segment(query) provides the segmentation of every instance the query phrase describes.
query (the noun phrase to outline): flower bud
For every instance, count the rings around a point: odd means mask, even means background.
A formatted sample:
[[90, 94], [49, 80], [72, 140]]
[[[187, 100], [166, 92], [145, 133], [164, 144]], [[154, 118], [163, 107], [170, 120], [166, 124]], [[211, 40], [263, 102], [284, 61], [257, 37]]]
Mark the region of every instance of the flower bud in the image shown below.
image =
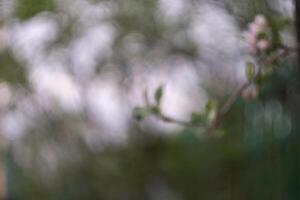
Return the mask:
[[267, 24], [267, 20], [264, 15], [259, 14], [258, 16], [257, 14], [254, 20], [254, 23], [258, 26], [264, 29], [265, 27], [266, 29]]
[[258, 90], [259, 92], [259, 88], [257, 86], [253, 85], [250, 86], [242, 91], [241, 95], [243, 99], [248, 100], [246, 101], [250, 101], [253, 100], [257, 98], [259, 93]]
[[265, 40], [267, 39], [261, 39], [263, 40], [259, 40], [257, 43], [257, 48], [262, 51], [263, 51], [269, 48], [269, 45], [270, 47], [269, 41]]
[[249, 32], [254, 35], [256, 36], [260, 33], [264, 31], [264, 27], [260, 26], [253, 22], [251, 22], [250, 24], [249, 22], [248, 28]]

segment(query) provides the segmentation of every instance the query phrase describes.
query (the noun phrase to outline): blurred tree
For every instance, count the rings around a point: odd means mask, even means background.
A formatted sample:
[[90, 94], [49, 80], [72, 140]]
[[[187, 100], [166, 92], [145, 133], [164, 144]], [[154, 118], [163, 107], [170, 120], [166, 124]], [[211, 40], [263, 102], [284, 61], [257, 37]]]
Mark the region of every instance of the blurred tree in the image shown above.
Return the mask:
[[[185, 128], [169, 136], [144, 129], [138, 122], [134, 121], [129, 133], [128, 141], [120, 145], [111, 144], [104, 139], [97, 147], [98, 138], [87, 138], [91, 135], [113, 135], [87, 116], [87, 108], [81, 113], [70, 114], [55, 106], [48, 108], [49, 99], [45, 100], [47, 106], [39, 108], [41, 100], [37, 98], [32, 104], [22, 100], [35, 99], [36, 93], [26, 99], [18, 99], [0, 111], [10, 116], [23, 119], [14, 123], [6, 120], [9, 131], [27, 120], [32, 120], [16, 141], [7, 141], [4, 153], [7, 175], [7, 199], [72, 199], [137, 200], [141, 199], [158, 200], [162, 199], [247, 200], [267, 200], [296, 200], [300, 198], [299, 132], [300, 128], [299, 84], [298, 65], [295, 57], [291, 55], [295, 50], [294, 46], [290, 49], [285, 47], [282, 32], [286, 27], [292, 29], [291, 19], [287, 20], [274, 7], [275, 1], [260, 0], [228, 1], [189, 1], [182, 3], [190, 6], [176, 24], [162, 19], [164, 13], [159, 13], [159, 1], [148, 0], [110, 1], [90, 1], [86, 0], [66, 1], [45, 0], [41, 2], [33, 0], [18, 0], [15, 12], [4, 24], [8, 24], [15, 20], [27, 22], [45, 11], [56, 16], [58, 29], [56, 38], [50, 41], [50, 47], [39, 49], [35, 52], [45, 51], [50, 58], [41, 56], [37, 62], [20, 61], [17, 52], [8, 48], [0, 52], [0, 79], [25, 89], [29, 81], [31, 69], [27, 64], [38, 65], [46, 60], [51, 63], [51, 69], [57, 67], [53, 61], [61, 61], [66, 67], [61, 71], [74, 73], [75, 64], [72, 55], [84, 63], [86, 59], [91, 63], [96, 62], [100, 72], [108, 66], [116, 66], [120, 70], [139, 60], [156, 65], [156, 58], [181, 55], [188, 58], [190, 62], [197, 62], [201, 53], [190, 37], [189, 27], [193, 15], [197, 15], [203, 2], [223, 6], [233, 15], [242, 30], [260, 13], [267, 18], [269, 25], [264, 33], [255, 35], [255, 40], [266, 39], [270, 46], [264, 48], [257, 45], [258, 53], [252, 53], [251, 57], [257, 58], [257, 63], [266, 66], [256, 73], [255, 62], [248, 62], [245, 67], [249, 82], [228, 98], [209, 101], [203, 113], [193, 113], [190, 121], [179, 121], [164, 114], [160, 107], [164, 92], [164, 87], [159, 87], [154, 93], [155, 103], [136, 108], [134, 113], [139, 120], [150, 116], [169, 123], [178, 123]], [[91, 59], [93, 51], [83, 52], [92, 48], [100, 34], [92, 28], [97, 26], [99, 22], [112, 25], [114, 31], [108, 32], [116, 35], [112, 43], [112, 49], [98, 48], [105, 56], [103, 60]], [[66, 73], [53, 79], [58, 82], [66, 83], [68, 91], [72, 91], [72, 78], [80, 80], [84, 83], [89, 78], [68, 77]], [[296, 14], [295, 22], [300, 43], [299, 1], [295, 0]], [[82, 33], [89, 28], [93, 29], [88, 34], [89, 43], [88, 48], [84, 48]], [[98, 5], [102, 5], [94, 20], [90, 15]], [[251, 86], [250, 95], [242, 92]], [[23, 106], [18, 114], [14, 109]], [[213, 40], [216, 33], [208, 33]], [[79, 42], [79, 50], [73, 48]], [[105, 13], [109, 7], [112, 13]], [[85, 91], [87, 84], [80, 88]], [[211, 134], [205, 135], [207, 128]], [[99, 75], [93, 74], [91, 80]], [[128, 42], [135, 48], [129, 48]], [[67, 94], [76, 96], [76, 92]], [[52, 87], [44, 87], [51, 91]], [[33, 32], [41, 31], [35, 28]], [[131, 49], [137, 49], [133, 54]], [[33, 89], [29, 87], [28, 94]], [[94, 30], [97, 37], [93, 37]], [[59, 86], [54, 92], [59, 91]]]

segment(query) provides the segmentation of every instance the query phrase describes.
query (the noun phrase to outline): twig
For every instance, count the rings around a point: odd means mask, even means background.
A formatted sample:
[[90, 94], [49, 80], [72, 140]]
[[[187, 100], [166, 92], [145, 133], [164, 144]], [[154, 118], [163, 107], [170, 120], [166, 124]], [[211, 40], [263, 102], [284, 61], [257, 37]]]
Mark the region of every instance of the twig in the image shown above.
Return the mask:
[[[183, 126], [188, 126], [190, 125], [189, 122], [183, 121], [173, 118], [169, 116], [167, 116], [160, 111], [154, 115], [156, 116], [163, 121], [168, 123], [172, 123], [177, 124]], [[144, 94], [144, 99], [146, 103], [147, 108], [148, 107], [152, 107], [149, 99], [147, 89], [145, 89]], [[158, 105], [155, 106], [160, 107], [160, 101]]]
[[157, 115], [159, 118], [165, 122], [177, 124], [183, 126], [188, 126], [191, 124], [188, 122], [184, 121], [172, 118], [172, 117], [164, 115], [164, 114], [161, 113]]
[[[213, 133], [219, 126], [227, 112], [228, 112], [235, 102], [237, 98], [241, 95], [242, 91], [249, 87], [258, 76], [260, 73], [263, 67], [264, 67], [271, 64], [278, 59], [281, 58], [287, 57], [291, 53], [297, 52], [299, 48], [294, 48], [284, 47], [284, 48], [277, 52], [271, 55], [267, 58], [258, 62], [258, 68], [255, 73], [251, 80], [249, 80], [237, 87], [229, 97], [224, 103], [219, 110], [216, 117], [215, 118], [208, 127], [205, 132], [209, 134]], [[160, 118], [164, 122], [177, 124], [183, 126], [191, 126], [191, 123], [173, 118], [164, 114], [160, 112], [160, 113], [156, 114], [156, 116]], [[145, 94], [147, 102], [149, 102], [147, 98], [147, 94]]]

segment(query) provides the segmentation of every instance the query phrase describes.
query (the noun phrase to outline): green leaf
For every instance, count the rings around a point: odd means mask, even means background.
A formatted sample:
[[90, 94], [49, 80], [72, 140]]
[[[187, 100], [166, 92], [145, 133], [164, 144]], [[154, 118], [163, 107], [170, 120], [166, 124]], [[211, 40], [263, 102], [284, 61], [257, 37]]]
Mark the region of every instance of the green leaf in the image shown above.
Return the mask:
[[140, 107], [135, 107], [133, 111], [133, 116], [136, 120], [140, 121], [142, 120], [149, 115], [149, 109]]
[[159, 86], [155, 92], [155, 98], [157, 105], [159, 105], [162, 97], [163, 95], [163, 85], [162, 85], [160, 86]]
[[198, 125], [203, 124], [207, 121], [205, 116], [203, 114], [199, 113], [193, 112], [191, 116], [190, 124], [193, 125]]
[[246, 75], [249, 81], [252, 81], [253, 77], [254, 79], [255, 71], [255, 65], [251, 62], [247, 62], [246, 65], [245, 72], [246, 70]]
[[157, 106], [154, 106], [150, 107], [150, 109], [151, 113], [155, 115], [159, 115], [160, 113], [160, 108]]
[[283, 18], [283, 17], [281, 18], [277, 18], [274, 22], [274, 26], [279, 30], [281, 30], [287, 26], [288, 26], [292, 25], [293, 21], [289, 18], [287, 17]]
[[217, 115], [217, 110], [216, 109], [212, 109], [207, 115], [207, 120], [210, 122], [212, 122], [216, 119]]
[[209, 100], [206, 104], [205, 108], [205, 112], [207, 116], [212, 110], [216, 110], [218, 106], [218, 105], [217, 101], [213, 100]]

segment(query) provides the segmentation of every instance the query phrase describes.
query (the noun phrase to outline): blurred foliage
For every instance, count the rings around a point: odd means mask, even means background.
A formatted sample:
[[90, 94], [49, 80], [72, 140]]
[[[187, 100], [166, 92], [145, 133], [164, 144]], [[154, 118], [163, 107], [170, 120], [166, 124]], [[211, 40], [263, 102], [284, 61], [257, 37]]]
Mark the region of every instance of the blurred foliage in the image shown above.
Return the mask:
[[[221, 139], [200, 140], [194, 131], [185, 131], [172, 139], [144, 134], [140, 132], [136, 133], [127, 147], [107, 148], [103, 151], [97, 152], [91, 151], [79, 140], [60, 144], [64, 146], [67, 144], [66, 149], [78, 149], [80, 160], [66, 159], [55, 177], [44, 179], [40, 172], [38, 156], [33, 156], [38, 160], [33, 160], [32, 164], [37, 165], [34, 171], [19, 168], [17, 163], [13, 162], [13, 155], [7, 167], [14, 172], [12, 178], [14, 184], [10, 193], [13, 199], [21, 199], [25, 197], [51, 199], [149, 199], [148, 190], [165, 197], [174, 193], [181, 199], [272, 199], [298, 199], [288, 197], [293, 194], [293, 175], [297, 169], [291, 168], [295, 161], [292, 156], [299, 151], [294, 151], [296, 147], [291, 143], [294, 138], [290, 137], [280, 140], [269, 138], [253, 138], [257, 137], [265, 137], [263, 133], [259, 133], [255, 130], [249, 130], [246, 137], [234, 133], [228, 134]], [[41, 150], [47, 145], [37, 138], [38, 149]], [[168, 188], [159, 189], [155, 190], [156, 184], [167, 184]], [[230, 120], [240, 116], [231, 113]], [[62, 151], [66, 158], [70, 155], [66, 152]], [[235, 126], [232, 130], [237, 130], [242, 127]], [[292, 193], [287, 193], [290, 189]]]
[[121, 36], [125, 34], [132, 33], [136, 33], [134, 32], [140, 33], [144, 36], [149, 40], [149, 46], [154, 39], [158, 39], [162, 35], [162, 30], [159, 23], [155, 18], [156, 0], [146, 0], [142, 1], [136, 0], [130, 0], [125, 2], [121, 0], [119, 4], [119, 9], [115, 17], [116, 22], [119, 26], [119, 33]]
[[54, 0], [45, 0], [41, 1], [37, 0], [18, 0], [16, 12], [16, 16], [23, 20], [24, 20], [28, 19], [41, 12], [42, 11], [52, 11], [55, 9], [55, 5], [53, 1]]
[[10, 51], [6, 50], [6, 51], [1, 53], [0, 56], [0, 78], [2, 81], [6, 81], [15, 84], [22, 84], [22, 85], [26, 84], [26, 79], [25, 70], [15, 59]]

